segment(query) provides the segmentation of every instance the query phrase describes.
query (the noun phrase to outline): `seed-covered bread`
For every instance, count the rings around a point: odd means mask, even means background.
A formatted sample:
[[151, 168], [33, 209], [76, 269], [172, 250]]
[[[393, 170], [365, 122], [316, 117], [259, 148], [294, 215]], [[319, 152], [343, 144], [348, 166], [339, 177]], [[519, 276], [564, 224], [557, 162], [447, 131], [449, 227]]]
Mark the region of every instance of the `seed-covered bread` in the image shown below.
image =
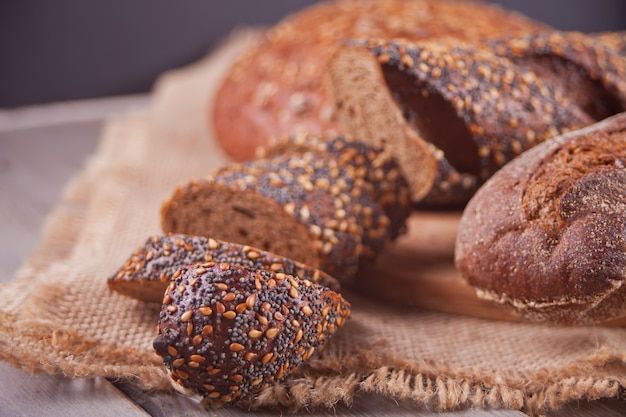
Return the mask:
[[343, 124], [350, 133], [373, 145], [390, 147], [411, 186], [413, 200], [423, 206], [463, 206], [482, 183], [511, 159], [538, 143], [563, 133], [583, 127], [626, 109], [626, 58], [618, 47], [619, 34], [604, 42], [604, 35], [592, 36], [552, 31], [544, 34], [487, 41], [487, 47], [450, 40], [411, 42], [396, 40], [351, 41], [336, 52], [329, 67], [337, 112]]
[[218, 141], [226, 152], [236, 160], [253, 159], [256, 147], [267, 144], [270, 139], [299, 131], [319, 133], [332, 131], [342, 132], [335, 117], [326, 67], [335, 50], [346, 40], [360, 38], [403, 38], [415, 40], [448, 36], [456, 39], [477, 42], [489, 37], [504, 35], [522, 35], [548, 29], [547, 25], [539, 23], [519, 14], [487, 3], [455, 0], [340, 0], [321, 2], [292, 14], [270, 28], [233, 63], [215, 96], [210, 118]]
[[299, 278], [266, 270], [254, 270], [225, 263], [210, 262], [181, 269], [170, 283], [166, 292], [157, 328], [158, 334], [153, 343], [154, 349], [163, 359], [173, 381], [185, 389], [191, 390], [203, 396], [205, 405], [213, 407], [242, 400], [285, 378], [324, 346], [332, 335], [342, 326], [350, 313], [350, 304], [337, 293], [306, 278]]
[[626, 109], [626, 46], [626, 31], [589, 34], [574, 32], [551, 31], [543, 33], [514, 38], [495, 39], [487, 42], [487, 46], [497, 55], [506, 58], [522, 71], [532, 71], [547, 84], [551, 86], [596, 121], [601, 120]]
[[530, 320], [583, 324], [599, 323], [626, 317], [626, 114], [622, 113], [590, 126], [542, 143], [520, 155], [491, 177], [479, 190], [467, 205], [460, 222], [456, 245], [455, 262], [462, 275], [476, 290], [479, 297], [493, 301]]
[[166, 289], [171, 279], [184, 267], [211, 261], [219, 263], [223, 262], [247, 268], [252, 271], [259, 270], [267, 270], [277, 273], [282, 273], [308, 279], [315, 283], [326, 286], [335, 291], [339, 289], [339, 283], [327, 274], [317, 269], [275, 254], [245, 245], [217, 240], [201, 236], [193, 236], [178, 234], [163, 234], [152, 236], [126, 260], [123, 266], [107, 280], [110, 289], [124, 295], [148, 302], [161, 303]]
[[[205, 236], [252, 246], [319, 268], [339, 280], [347, 283], [353, 279], [361, 263], [376, 256], [393, 239], [405, 230], [404, 221], [411, 211], [408, 187], [393, 158], [386, 152], [363, 144], [353, 139], [335, 137], [326, 140], [323, 148], [316, 147], [301, 152], [287, 151], [269, 157], [232, 165], [221, 169], [206, 179], [194, 180], [185, 185], [178, 187], [162, 207], [162, 227], [165, 232]], [[302, 139], [291, 138], [295, 142], [309, 139], [314, 143], [323, 141], [309, 136]]]

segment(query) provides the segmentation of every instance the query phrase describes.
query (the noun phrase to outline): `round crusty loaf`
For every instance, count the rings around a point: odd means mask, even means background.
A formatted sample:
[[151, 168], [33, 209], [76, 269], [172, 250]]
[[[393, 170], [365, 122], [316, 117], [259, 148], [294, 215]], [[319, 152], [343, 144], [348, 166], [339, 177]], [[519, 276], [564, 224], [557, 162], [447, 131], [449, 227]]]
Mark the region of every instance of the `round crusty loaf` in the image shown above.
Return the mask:
[[544, 30], [548, 27], [516, 13], [504, 10], [496, 6], [477, 2], [446, 0], [340, 0], [323, 2], [290, 15], [264, 33], [231, 67], [215, 97], [213, 112], [210, 116], [218, 141], [226, 152], [236, 160], [247, 160], [254, 156], [255, 148], [266, 143], [271, 138], [304, 130], [311, 133], [328, 132], [332, 129], [339, 129], [334, 116], [326, 72], [327, 63], [338, 46], [347, 39], [362, 38], [404, 38], [412, 40], [445, 36], [472, 41], [499, 35], [518, 35]]
[[162, 207], [162, 227], [165, 232], [214, 237], [218, 239], [257, 247], [318, 268], [343, 282], [350, 282], [363, 261], [376, 257], [388, 242], [404, 231], [404, 222], [411, 211], [408, 187], [393, 158], [387, 153], [348, 138], [315, 139], [308, 135], [303, 139], [294, 140], [322, 144], [321, 148], [315, 146], [304, 152], [285, 152], [269, 157], [230, 165], [219, 170], [206, 179], [193, 180], [186, 185], [178, 187]]
[[485, 183], [468, 204], [461, 219], [456, 245], [455, 262], [462, 275], [477, 291], [479, 297], [492, 300], [531, 320], [581, 324], [598, 323], [626, 317], [626, 113], [622, 113], [591, 126], [545, 142], [522, 154], [499, 171]]
[[319, 270], [281, 256], [246, 245], [222, 241], [208, 237], [177, 234], [162, 234], [149, 237], [143, 245], [132, 253], [118, 270], [106, 281], [111, 290], [133, 298], [148, 302], [161, 303], [166, 289], [173, 276], [182, 268], [205, 262], [226, 262], [232, 265], [244, 267], [252, 271], [259, 270], [267, 270], [277, 273], [282, 273], [299, 277], [306, 277], [313, 282], [327, 287], [335, 291], [339, 289], [339, 283], [333, 278]]
[[[550, 31], [542, 34], [489, 40], [486, 48], [454, 40], [432, 40], [417, 42], [397, 40], [352, 41], [338, 49], [329, 66], [338, 116], [349, 132], [375, 146], [390, 146], [411, 186], [412, 197], [420, 206], [463, 206], [486, 179], [513, 158], [543, 140], [589, 125], [626, 109], [626, 57], [603, 36], [588, 36], [575, 32]], [[617, 34], [612, 40], [620, 40]]]

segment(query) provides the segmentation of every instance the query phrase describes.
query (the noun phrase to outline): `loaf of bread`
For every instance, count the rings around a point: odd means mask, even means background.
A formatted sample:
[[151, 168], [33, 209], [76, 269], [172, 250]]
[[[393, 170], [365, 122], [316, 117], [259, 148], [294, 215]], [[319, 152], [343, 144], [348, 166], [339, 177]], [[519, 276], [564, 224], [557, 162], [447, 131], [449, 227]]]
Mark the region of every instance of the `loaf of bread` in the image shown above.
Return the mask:
[[[442, 40], [411, 42], [399, 40], [352, 41], [338, 49], [329, 66], [338, 117], [349, 132], [374, 146], [388, 146], [396, 157], [410, 185], [413, 200], [423, 206], [463, 206], [483, 182], [510, 160], [536, 144], [565, 132], [583, 127], [626, 109], [626, 57], [610, 42], [598, 41], [604, 37], [554, 31], [536, 35], [487, 41], [482, 47], [456, 41]], [[621, 34], [613, 34], [613, 42], [618, 45]]]
[[347, 39], [376, 38], [403, 38], [415, 40], [447, 36], [472, 42], [500, 35], [520, 35], [546, 30], [547, 26], [516, 13], [481, 2], [454, 0], [339, 0], [322, 2], [290, 15], [268, 30], [232, 65], [215, 96], [213, 110], [209, 116], [218, 141], [226, 152], [236, 160], [247, 160], [254, 156], [255, 148], [267, 143], [269, 139], [301, 131], [312, 133], [342, 131], [335, 118], [326, 67], [335, 50]]
[[[390, 154], [352, 139], [339, 137], [321, 139], [308, 135], [296, 135], [276, 147], [286, 152], [268, 151], [273, 156], [235, 164], [222, 168], [206, 179], [193, 180], [177, 188], [162, 208], [162, 227], [164, 232], [213, 237], [217, 239], [253, 246], [318, 268], [346, 283], [353, 279], [361, 263], [373, 258], [405, 229], [404, 222], [412, 210], [407, 184]], [[312, 144], [303, 149], [301, 144]]]
[[344, 323], [350, 313], [350, 304], [339, 295], [326, 287], [308, 280], [266, 270], [254, 270], [225, 263], [209, 262], [183, 268], [169, 284], [165, 293], [157, 327], [158, 334], [153, 343], [154, 349], [163, 359], [172, 379], [178, 386], [203, 396], [204, 406], [214, 407], [243, 400], [277, 382], [282, 380], [323, 347], [329, 339]]
[[626, 113], [620, 113], [591, 126], [558, 137], [538, 145], [516, 158], [491, 177], [479, 190], [467, 205], [460, 222], [456, 245], [455, 264], [468, 283], [475, 287], [479, 297], [493, 301], [530, 320], [582, 324], [600, 323], [626, 317], [626, 153]]
[[163, 234], [149, 237], [144, 244], [129, 256], [122, 267], [108, 279], [107, 284], [112, 291], [146, 302], [162, 303], [165, 291], [171, 280], [182, 268], [210, 261], [220, 263], [224, 262], [237, 266], [245, 267], [251, 271], [264, 270], [305, 278], [336, 291], [339, 289], [339, 283], [327, 274], [319, 270], [281, 256], [270, 253], [250, 246], [199, 236], [192, 236], [180, 234]]

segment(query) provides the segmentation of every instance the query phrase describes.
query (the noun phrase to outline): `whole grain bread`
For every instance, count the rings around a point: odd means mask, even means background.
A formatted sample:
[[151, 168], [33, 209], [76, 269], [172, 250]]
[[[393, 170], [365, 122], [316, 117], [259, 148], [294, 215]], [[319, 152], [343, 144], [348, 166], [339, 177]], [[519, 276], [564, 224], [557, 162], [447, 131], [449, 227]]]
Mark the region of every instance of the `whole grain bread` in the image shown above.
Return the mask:
[[[162, 227], [165, 232], [202, 236], [253, 246], [321, 269], [341, 281], [351, 282], [362, 262], [376, 257], [387, 243], [404, 231], [404, 221], [412, 211], [407, 184], [390, 154], [350, 138], [338, 137], [322, 139], [297, 135], [288, 140], [298, 147], [297, 143], [318, 144], [300, 152], [291, 151], [224, 167], [207, 178], [194, 180], [177, 188], [162, 208]], [[276, 145], [288, 149], [293, 145]]]
[[183, 390], [202, 395], [205, 408], [212, 408], [241, 401], [284, 379], [323, 347], [350, 315], [350, 304], [339, 294], [322, 285], [307, 280], [266, 270], [254, 270], [226, 263], [208, 262], [182, 268], [181, 273], [170, 282], [165, 293], [157, 327], [158, 334], [152, 343], [156, 353], [162, 357], [173, 383]]
[[338, 116], [349, 132], [376, 146], [390, 146], [411, 186], [412, 198], [422, 206], [463, 206], [482, 183], [511, 159], [538, 143], [563, 133], [583, 127], [626, 109], [626, 57], [613, 45], [621, 36], [616, 34], [606, 43], [603, 37], [553, 31], [540, 34], [490, 40], [481, 46], [450, 40], [411, 42], [403, 40], [374, 40], [352, 41], [338, 49], [329, 66]]
[[454, 0], [339, 0], [322, 2], [289, 15], [268, 30], [232, 65], [215, 96], [212, 113], [208, 115], [218, 141], [226, 152], [237, 161], [251, 159], [259, 145], [264, 145], [272, 138], [300, 131], [315, 133], [335, 131], [341, 134], [342, 130], [335, 117], [326, 67], [335, 50], [346, 40], [358, 38], [405, 38], [411, 40], [428, 39], [446, 36], [473, 42], [500, 35], [521, 35], [546, 30], [548, 26], [511, 11], [481, 2]]
[[476, 290], [479, 297], [491, 300], [530, 320], [583, 324], [598, 323], [626, 317], [626, 159], [626, 113], [621, 113], [596, 124], [537, 145], [509, 163], [488, 180], [468, 203], [461, 219], [456, 245], [455, 262], [462, 275]]
[[152, 235], [127, 258], [123, 265], [107, 280], [108, 288], [121, 294], [147, 302], [162, 303], [165, 291], [172, 278], [177, 276], [183, 268], [207, 262], [227, 263], [247, 268], [251, 271], [260, 270], [267, 270], [307, 279], [336, 291], [340, 284], [333, 278], [319, 270], [278, 255], [245, 245], [217, 240], [209, 237], [174, 234]]

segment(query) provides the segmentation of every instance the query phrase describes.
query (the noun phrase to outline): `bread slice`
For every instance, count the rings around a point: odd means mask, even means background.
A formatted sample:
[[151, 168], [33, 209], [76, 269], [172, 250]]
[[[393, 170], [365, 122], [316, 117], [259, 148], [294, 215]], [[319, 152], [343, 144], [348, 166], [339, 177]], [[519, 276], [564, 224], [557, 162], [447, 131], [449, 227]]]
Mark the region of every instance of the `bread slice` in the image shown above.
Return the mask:
[[462, 275], [476, 290], [479, 297], [492, 301], [529, 320], [576, 324], [594, 324], [626, 318], [626, 148], [626, 113], [621, 113], [596, 124], [542, 143], [522, 154], [491, 177], [469, 202], [462, 216], [456, 243], [455, 263]]
[[374, 258], [388, 243], [404, 230], [404, 222], [412, 210], [407, 186], [393, 158], [388, 154], [349, 138], [338, 137], [322, 140], [305, 136], [303, 142], [326, 142], [324, 150], [314, 147], [306, 151], [288, 151], [266, 158], [231, 165], [219, 170], [208, 178], [195, 180], [177, 188], [169, 199], [162, 205], [162, 227], [164, 232], [213, 237], [217, 239], [253, 246], [321, 269], [339, 280], [350, 283], [363, 260]]
[[306, 279], [334, 290], [339, 290], [339, 283], [324, 272], [301, 263], [250, 246], [199, 236], [192, 236], [180, 234], [162, 234], [149, 237], [143, 245], [132, 253], [118, 270], [108, 279], [107, 284], [112, 291], [146, 302], [162, 303], [165, 291], [172, 278], [180, 274], [180, 269], [207, 262], [226, 263], [246, 268], [251, 271], [266, 270]]

